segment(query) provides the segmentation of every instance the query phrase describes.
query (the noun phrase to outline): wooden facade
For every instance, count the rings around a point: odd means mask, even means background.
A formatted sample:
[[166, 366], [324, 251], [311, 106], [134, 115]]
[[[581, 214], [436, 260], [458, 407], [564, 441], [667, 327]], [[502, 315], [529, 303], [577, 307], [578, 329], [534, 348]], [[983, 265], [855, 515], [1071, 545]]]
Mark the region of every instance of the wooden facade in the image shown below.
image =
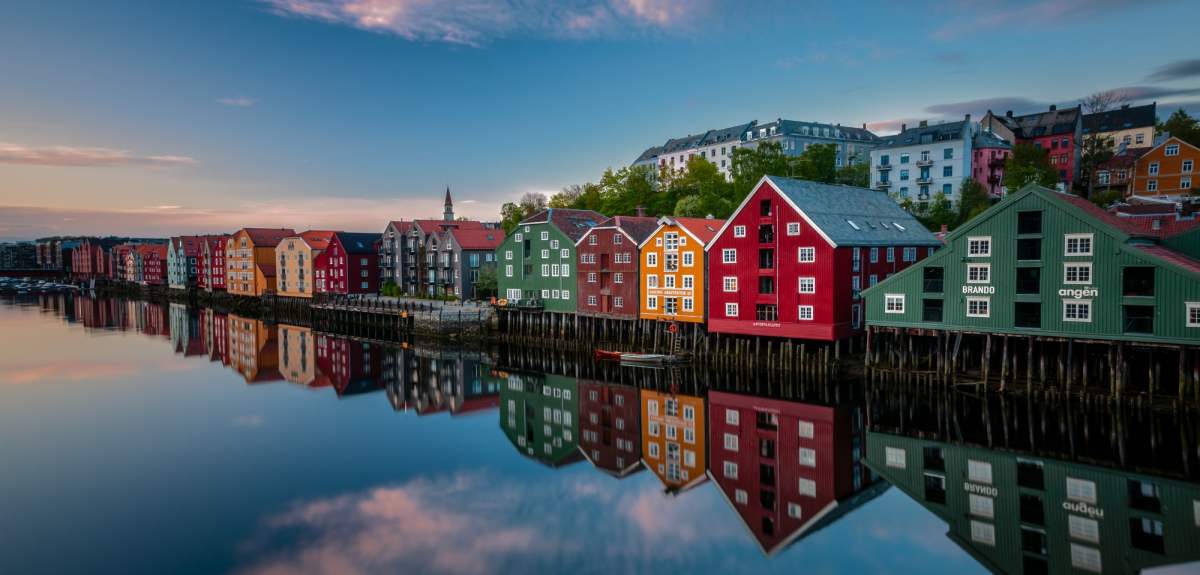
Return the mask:
[[562, 313], [573, 313], [577, 312], [576, 255], [575, 242], [588, 230], [607, 218], [594, 211], [550, 208], [523, 220], [513, 232], [509, 234], [496, 250], [498, 266], [498, 293], [508, 306]]
[[576, 276], [578, 299], [578, 313], [582, 315], [623, 319], [638, 319], [640, 245], [657, 227], [657, 219], [649, 217], [617, 216], [609, 219], [590, 229], [576, 242], [578, 272]]
[[282, 239], [297, 235], [293, 229], [243, 228], [230, 236], [226, 242], [224, 256], [226, 264], [226, 291], [232, 295], [253, 296], [260, 296], [275, 290], [276, 258], [275, 248]]
[[1130, 194], [1134, 196], [1161, 196], [1174, 197], [1192, 195], [1200, 181], [1197, 175], [1200, 171], [1200, 149], [1177, 137], [1170, 137], [1160, 144], [1150, 149], [1137, 159]]
[[706, 270], [705, 247], [715, 236], [725, 221], [708, 218], [686, 218], [664, 217], [659, 220], [658, 228], [640, 244], [640, 268], [641, 294], [639, 315], [642, 319], [696, 323], [704, 323], [706, 314]]
[[641, 436], [643, 464], [658, 477], [669, 493], [678, 494], [688, 490], [706, 481], [707, 437], [705, 426], [705, 402], [704, 397], [642, 389], [640, 393], [642, 432]]

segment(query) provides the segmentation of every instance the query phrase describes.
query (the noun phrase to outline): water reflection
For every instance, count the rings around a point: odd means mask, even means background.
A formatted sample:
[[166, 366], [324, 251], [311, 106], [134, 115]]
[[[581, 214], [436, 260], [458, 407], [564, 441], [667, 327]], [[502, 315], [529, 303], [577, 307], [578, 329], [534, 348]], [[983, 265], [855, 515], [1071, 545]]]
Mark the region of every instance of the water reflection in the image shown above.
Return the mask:
[[[632, 553], [660, 558], [706, 557], [693, 570], [746, 570], [715, 556], [750, 561], [737, 545], [782, 570], [788, 559], [807, 562], [820, 553], [851, 554], [816, 535], [836, 531], [846, 547], [851, 536], [870, 539], [871, 526], [857, 523], [911, 499], [912, 511], [946, 525], [945, 537], [978, 568], [1006, 573], [1120, 572], [1200, 560], [1200, 469], [1195, 416], [1053, 400], [1030, 402], [841, 380], [784, 380], [776, 375], [698, 373], [691, 369], [649, 370], [602, 364], [538, 350], [444, 348], [415, 344], [388, 345], [186, 306], [77, 297], [36, 299], [41, 311], [95, 331], [137, 333], [169, 343], [177, 361], [221, 364], [247, 384], [281, 383], [266, 396], [287, 400], [275, 390], [333, 388], [314, 400], [350, 410], [378, 408], [389, 421], [420, 421], [416, 434], [466, 430], [461, 449], [494, 437], [513, 468], [481, 464], [477, 470], [386, 477], [352, 489], [317, 491], [264, 511], [249, 570], [267, 572], [345, 568], [479, 573], [514, 568], [564, 570], [578, 563], [544, 559], [555, 548], [564, 557], [588, 548], [577, 532], [615, 541], [613, 554]], [[923, 571], [961, 571], [953, 558], [936, 556], [920, 545], [872, 540], [874, 547], [853, 552], [878, 555], [883, 566], [924, 557]], [[254, 411], [233, 421], [243, 431], [265, 432], [264, 417]], [[438, 458], [415, 447], [383, 456], [390, 459]], [[911, 515], [884, 519], [908, 528], [920, 519]], [[363, 397], [344, 406], [332, 398]], [[531, 484], [546, 499], [531, 500]], [[348, 476], [362, 470], [342, 466]]]

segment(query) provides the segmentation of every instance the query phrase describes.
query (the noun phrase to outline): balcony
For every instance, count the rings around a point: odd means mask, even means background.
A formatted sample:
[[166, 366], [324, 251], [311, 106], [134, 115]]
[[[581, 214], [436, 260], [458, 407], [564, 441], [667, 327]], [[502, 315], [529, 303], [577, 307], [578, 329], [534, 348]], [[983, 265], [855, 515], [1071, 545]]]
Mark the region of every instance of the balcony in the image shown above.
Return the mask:
[[876, 170], [879, 171], [888, 171], [892, 169], [892, 165], [888, 164], [880, 164], [876, 166]]
[[1003, 168], [1005, 164], [1005, 158], [993, 158], [989, 160], [987, 165], [991, 168]]
[[885, 190], [891, 187], [891, 182], [887, 181], [877, 181], [874, 186], [877, 189], [881, 189]]
[[933, 180], [932, 176], [927, 175], [925, 176], [918, 176], [916, 179], [916, 183], [920, 185], [927, 185], [932, 184]]
[[916, 166], [921, 167], [928, 167], [934, 165], [934, 160], [926, 158], [927, 159], [918, 159], [915, 163]]

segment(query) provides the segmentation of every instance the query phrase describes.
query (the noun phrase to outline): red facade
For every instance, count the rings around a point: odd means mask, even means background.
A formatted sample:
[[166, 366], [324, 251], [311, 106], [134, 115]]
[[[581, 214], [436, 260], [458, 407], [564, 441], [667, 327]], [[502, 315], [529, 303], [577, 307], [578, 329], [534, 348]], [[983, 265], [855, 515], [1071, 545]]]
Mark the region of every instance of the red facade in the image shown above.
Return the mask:
[[579, 422], [580, 435], [579, 443], [584, 456], [597, 468], [617, 477], [623, 477], [641, 469], [641, 442], [640, 407], [638, 389], [634, 387], [581, 380], [579, 384], [580, 401]]
[[[750, 197], [733, 215], [707, 249], [708, 327], [710, 332], [834, 341], [857, 335], [862, 331], [862, 302], [859, 291], [913, 264], [930, 254], [930, 248], [897, 244], [870, 247], [845, 245], [835, 246], [821, 229], [812, 224], [765, 178]], [[724, 252], [735, 249], [736, 261], [727, 264]], [[905, 214], [906, 228], [924, 229]], [[848, 205], [845, 212], [853, 215], [856, 206]], [[863, 228], [869, 217], [862, 217]]]
[[110, 274], [109, 265], [111, 261], [106, 244], [89, 239], [84, 241], [71, 251], [71, 263], [72, 275], [78, 279], [92, 279], [106, 277]]
[[215, 236], [202, 236], [199, 258], [199, 271], [197, 279], [198, 288], [210, 291], [217, 290], [224, 291], [225, 287], [226, 270], [224, 252], [229, 235], [217, 235]]
[[827, 406], [711, 391], [709, 395], [709, 475], [758, 541], [765, 553], [773, 553], [806, 534], [810, 528], [831, 514], [845, 500], [871, 484], [869, 469], [860, 462], [865, 453], [861, 408], [856, 406]]
[[326, 381], [333, 386], [338, 396], [358, 394], [381, 389], [381, 354], [373, 350], [368, 342], [324, 334], [319, 334], [316, 338], [316, 381]]
[[140, 245], [137, 249], [141, 263], [142, 276], [141, 283], [145, 285], [165, 285], [167, 278], [166, 272], [167, 262], [167, 249], [165, 245], [154, 244], [152, 245]]
[[1011, 154], [1011, 146], [995, 146], [993, 147], [973, 147], [972, 152], [972, 179], [986, 188], [992, 197], [1000, 197], [1004, 195], [1005, 191], [1003, 176], [1005, 162]]
[[353, 294], [373, 294], [379, 291], [378, 247], [380, 234], [372, 234], [336, 232], [333, 236], [328, 248], [314, 259], [313, 267], [315, 282], [314, 286], [316, 293]]
[[637, 319], [639, 312], [639, 246], [657, 227], [657, 218], [618, 216], [610, 219], [588, 230], [576, 243], [577, 261], [578, 311], [579, 315], [602, 316], [623, 319]]

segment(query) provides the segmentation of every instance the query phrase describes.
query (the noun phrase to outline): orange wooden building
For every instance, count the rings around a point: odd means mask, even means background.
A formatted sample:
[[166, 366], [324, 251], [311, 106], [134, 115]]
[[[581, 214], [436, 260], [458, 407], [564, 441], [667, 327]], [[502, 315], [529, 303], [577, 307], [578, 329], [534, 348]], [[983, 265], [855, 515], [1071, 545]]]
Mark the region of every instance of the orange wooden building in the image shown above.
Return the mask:
[[641, 285], [640, 318], [645, 319], [678, 321], [696, 323], [704, 323], [706, 306], [705, 299], [706, 274], [705, 245], [712, 239], [726, 222], [710, 218], [687, 218], [661, 217], [658, 228], [640, 245], [640, 277]]
[[704, 398], [695, 396], [665, 393], [644, 389], [640, 391], [642, 432], [642, 460], [644, 465], [659, 478], [669, 493], [677, 494], [706, 481], [706, 448], [705, 407]]
[[291, 229], [244, 228], [229, 237], [226, 245], [225, 256], [227, 273], [226, 282], [226, 291], [232, 295], [259, 296], [276, 288], [276, 259], [275, 248], [284, 238], [295, 236], [296, 232]]
[[1200, 149], [1176, 137], [1170, 137], [1137, 159], [1134, 180], [1131, 190], [1131, 195], [1140, 196], [1178, 196], [1191, 194], [1195, 188], [1196, 183], [1194, 179], [1197, 167], [1200, 162]]

